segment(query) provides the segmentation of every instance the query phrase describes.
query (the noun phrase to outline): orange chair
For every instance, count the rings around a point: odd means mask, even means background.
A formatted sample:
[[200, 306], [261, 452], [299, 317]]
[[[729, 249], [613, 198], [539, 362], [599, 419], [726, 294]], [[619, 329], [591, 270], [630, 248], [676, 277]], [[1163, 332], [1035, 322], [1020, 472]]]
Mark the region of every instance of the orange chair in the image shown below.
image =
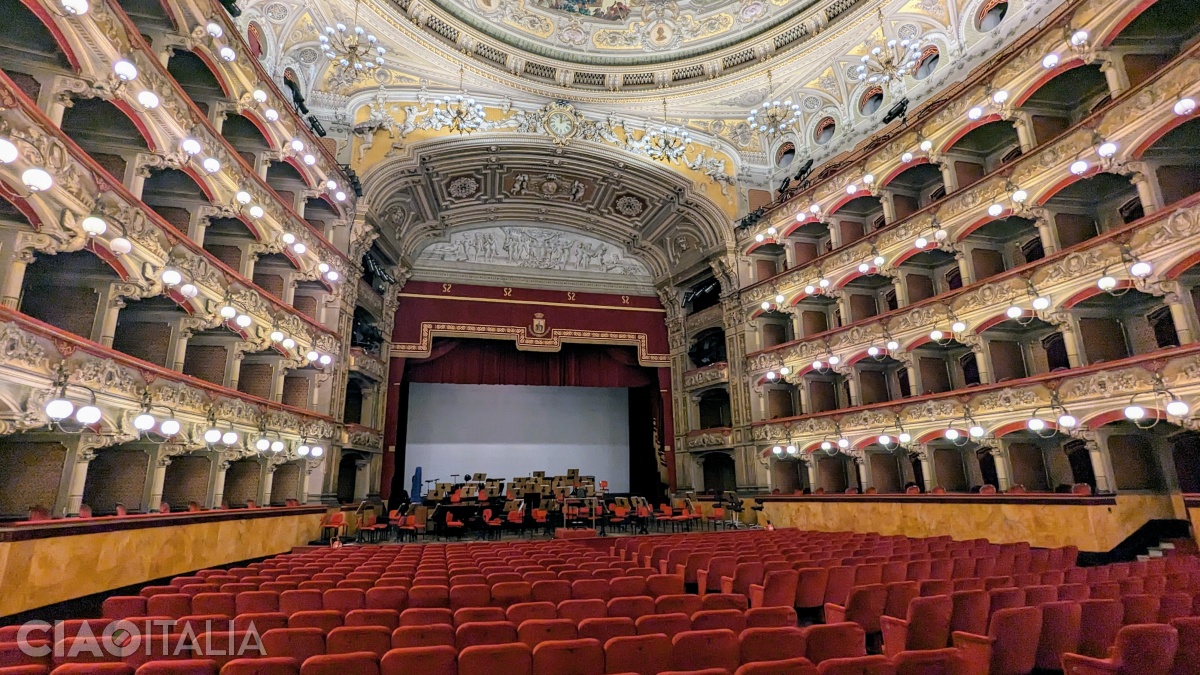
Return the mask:
[[347, 527], [344, 512], [337, 511], [332, 514], [328, 515], [322, 524], [322, 538], [328, 540], [335, 536], [340, 537], [344, 535]]

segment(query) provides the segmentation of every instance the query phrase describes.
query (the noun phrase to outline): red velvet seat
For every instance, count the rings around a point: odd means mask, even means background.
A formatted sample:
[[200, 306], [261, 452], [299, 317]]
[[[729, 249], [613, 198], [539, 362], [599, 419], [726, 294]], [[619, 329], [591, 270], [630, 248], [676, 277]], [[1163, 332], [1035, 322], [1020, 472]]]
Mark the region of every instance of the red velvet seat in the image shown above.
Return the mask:
[[826, 581], [824, 602], [833, 604], [844, 605], [853, 586], [855, 567], [844, 565], [829, 568]]
[[805, 658], [799, 657], [790, 659], [747, 663], [743, 665], [736, 671], [734, 675], [814, 675], [818, 673], [817, 667]]
[[759, 661], [772, 661], [804, 657], [806, 650], [805, 634], [803, 630], [793, 627], [748, 628], [741, 632], [739, 639], [740, 662], [744, 664]]
[[294, 590], [281, 593], [279, 599], [279, 611], [289, 616], [300, 611], [310, 611], [323, 609], [321, 592], [316, 590]]
[[443, 646], [456, 647], [456, 641], [455, 628], [446, 624], [432, 624], [428, 625], [400, 626], [391, 632], [391, 645], [393, 649]]
[[325, 633], [343, 625], [343, 618], [342, 613], [336, 610], [299, 611], [289, 617], [288, 628], [316, 628]]
[[705, 630], [726, 629], [730, 630], [736, 634], [740, 634], [745, 628], [744, 612], [734, 609], [725, 609], [723, 610], [702, 610], [691, 615], [692, 630], [696, 631]]
[[558, 618], [556, 605], [548, 602], [525, 602], [509, 606], [505, 612], [506, 619], [519, 627], [523, 621], [531, 619], [554, 619]]
[[638, 596], [634, 597], [615, 597], [607, 602], [607, 616], [612, 617], [625, 617], [635, 620], [639, 617], [655, 613], [655, 600], [648, 596]]
[[532, 650], [533, 664], [533, 675], [603, 675], [605, 671], [604, 651], [601, 643], [594, 639], [582, 639], [547, 641], [539, 644]]
[[673, 638], [676, 634], [691, 630], [691, 621], [689, 615], [678, 613], [676, 614], [661, 614], [649, 615], [638, 618], [635, 622], [638, 635], [661, 633]]
[[351, 673], [355, 675], [379, 675], [379, 659], [373, 652], [357, 652], [359, 653], [321, 655], [313, 656], [304, 661], [301, 667], [301, 675], [347, 675]]
[[734, 593], [749, 596], [750, 592], [750, 586], [754, 584], [761, 584], [765, 573], [762, 562], [740, 562], [736, 565], [733, 577], [723, 577], [721, 583], [721, 593]]
[[702, 600], [698, 595], [686, 594], [672, 594], [670, 595], [660, 595], [655, 600], [655, 613], [660, 614], [682, 613], [690, 616], [695, 613], [701, 611], [702, 605]]
[[794, 609], [790, 607], [771, 607], [767, 608], [750, 608], [745, 613], [747, 627], [793, 627], [797, 625], [798, 617]]
[[633, 636], [637, 634], [634, 619], [627, 617], [611, 617], [586, 619], [578, 623], [578, 638], [589, 638], [597, 640], [601, 645], [605, 645], [609, 639], [616, 637]]
[[[121, 662], [113, 663], [66, 663], [56, 666], [50, 675], [134, 675], [135, 668]], [[18, 673], [14, 672], [5, 675], [34, 675], [31, 673]]]
[[308, 658], [315, 655], [325, 653], [325, 634], [317, 628], [289, 628], [269, 630], [261, 636], [263, 646], [266, 651], [266, 655], [270, 657], [291, 657], [302, 663]]
[[1062, 661], [1064, 675], [1090, 675], [1094, 673], [1112, 673], [1116, 675], [1167, 675], [1173, 669], [1178, 643], [1178, 631], [1173, 626], [1158, 624], [1124, 626], [1118, 633], [1110, 657], [1105, 660], [1076, 654], [1065, 654]]
[[898, 618], [902, 618], [906, 615], [910, 602], [915, 598], [919, 597], [919, 583], [907, 581], [899, 581], [884, 584], [886, 591], [886, 600], [883, 613], [887, 616]]
[[1081, 625], [1087, 628], [1081, 631], [1078, 653], [1085, 656], [1100, 658], [1107, 656], [1109, 647], [1114, 643], [1117, 634], [1123, 624], [1124, 607], [1120, 601], [1111, 599], [1091, 599], [1081, 602]]
[[685, 587], [682, 577], [672, 574], [655, 574], [646, 578], [646, 584], [647, 594], [656, 598], [666, 595], [679, 595], [685, 593]]
[[191, 596], [180, 593], [164, 594], [152, 596], [146, 600], [146, 610], [148, 614], [156, 616], [166, 616], [178, 619], [191, 613]]
[[736, 557], [725, 555], [714, 555], [708, 562], [706, 566], [697, 570], [696, 579], [698, 593], [703, 597], [710, 593], [721, 593], [721, 577], [734, 577], [736, 566]]
[[236, 607], [235, 595], [230, 593], [218, 593], [202, 593], [192, 596], [190, 605], [192, 614], [201, 615], [223, 615], [231, 618], [240, 613]]
[[450, 608], [455, 611], [467, 607], [486, 607], [491, 605], [491, 588], [485, 584], [450, 586], [449, 593]]
[[530, 602], [534, 600], [533, 585], [526, 581], [508, 581], [495, 584], [491, 589], [492, 604], [505, 608], [517, 604]]
[[576, 623], [587, 618], [602, 618], [607, 616], [607, 606], [605, 601], [597, 599], [586, 599], [584, 600], [566, 600], [559, 603], [557, 609], [559, 618], [569, 619]]
[[1192, 675], [1200, 662], [1200, 617], [1185, 617], [1173, 619], [1170, 624], [1178, 631], [1178, 646], [1174, 663], [1169, 675]]
[[1160, 598], [1156, 596], [1140, 594], [1122, 596], [1121, 601], [1124, 609], [1123, 618], [1123, 625], [1156, 623], [1160, 607]]
[[506, 613], [502, 608], [496, 607], [465, 607], [454, 611], [452, 624], [456, 627], [465, 623], [480, 622], [508, 621]]
[[672, 637], [671, 668], [677, 670], [700, 670], [713, 667], [722, 668], [729, 672], [735, 671], [740, 664], [740, 650], [737, 634], [727, 628], [714, 630], [695, 630], [681, 632]]
[[859, 624], [867, 634], [880, 632], [880, 618], [883, 614], [887, 599], [887, 590], [884, 585], [876, 583], [855, 587], [850, 593], [845, 607], [831, 603], [827, 603], [824, 608], [826, 623], [837, 623], [849, 621]]
[[219, 671], [216, 662], [206, 659], [175, 659], [173, 660], [158, 660], [145, 663], [137, 668], [134, 675], [218, 675]]
[[1041, 609], [1032, 607], [998, 609], [990, 618], [987, 636], [955, 631], [952, 635], [954, 646], [962, 651], [966, 664], [966, 675], [1027, 675], [1035, 666], [1038, 643], [1032, 636], [1040, 636], [1042, 621]]
[[365, 609], [389, 609], [398, 612], [404, 611], [407, 606], [408, 592], [407, 588], [399, 587], [382, 587], [376, 586], [365, 591]]
[[987, 631], [989, 616], [989, 597], [986, 591], [959, 591], [951, 594], [952, 610], [950, 627], [951, 633], [959, 631], [975, 634], [983, 634]]
[[415, 585], [409, 589], [408, 602], [409, 608], [450, 608], [449, 587], [442, 585]]
[[380, 661], [380, 675], [458, 675], [457, 653], [452, 646], [429, 646], [391, 649]]
[[795, 600], [798, 581], [798, 571], [790, 570], [778, 570], [765, 573], [762, 585], [751, 584], [748, 596], [752, 607], [792, 606]]
[[562, 602], [571, 599], [570, 591], [570, 583], [562, 580], [556, 580], [554, 581], [542, 581], [534, 582], [531, 587], [532, 593], [532, 600], [536, 602], [539, 601], [551, 602], [557, 605]]
[[620, 576], [609, 581], [610, 598], [644, 596], [647, 594], [646, 585], [646, 578], [638, 576]]
[[739, 594], [711, 593], [702, 596], [701, 609], [706, 611], [711, 610], [732, 609], [744, 612], [747, 610], [749, 605], [747, 597]]
[[1063, 654], [1077, 652], [1081, 633], [1081, 624], [1082, 610], [1079, 603], [1071, 601], [1055, 601], [1039, 605], [1043, 615], [1042, 626], [1035, 663], [1039, 670], [1056, 670], [1060, 668]]
[[229, 661], [221, 668], [220, 675], [300, 675], [300, 664], [297, 659], [289, 657], [262, 657], [260, 658], [240, 658]]
[[578, 637], [576, 623], [568, 619], [553, 619], [551, 620], [529, 620], [522, 623], [517, 630], [517, 639], [533, 649], [542, 642], [549, 641], [574, 640]]
[[896, 675], [959, 675], [965, 666], [962, 655], [956, 648], [944, 648], [935, 650], [911, 651], [902, 652], [891, 657], [895, 670]]
[[507, 675], [532, 675], [532, 652], [528, 646], [522, 643], [517, 642], [509, 644], [483, 645], [470, 646], [460, 651], [458, 665], [460, 674], [491, 673]]
[[326, 637], [326, 654], [337, 654], [359, 652], [372, 652], [379, 658], [391, 648], [391, 630], [381, 626], [345, 626], [332, 629]]
[[886, 657], [879, 655], [857, 657], [830, 659], [823, 661], [817, 665], [818, 675], [894, 675], [896, 669]]
[[400, 613], [400, 626], [416, 626], [434, 624], [438, 624], [453, 625], [453, 614], [451, 610], [447, 608], [409, 608]]
[[611, 638], [604, 646], [607, 673], [636, 673], [640, 675], [656, 675], [670, 667], [672, 643], [668, 636], [661, 634], [643, 635]]
[[359, 626], [377, 626], [384, 627], [390, 632], [399, 626], [399, 612], [391, 609], [362, 609], [358, 610], [352, 610], [345, 615], [343, 625], [348, 627]]
[[822, 625], [814, 625], [805, 629], [806, 657], [815, 664], [819, 665], [822, 661], [833, 658], [846, 658], [866, 655], [866, 635], [861, 626], [852, 622], [845, 622]]
[[467, 647], [483, 645], [493, 645], [517, 642], [517, 630], [510, 622], [485, 622], [464, 624], [456, 628], [456, 646], [460, 652]]
[[950, 596], [939, 596], [914, 598], [908, 606], [906, 618], [902, 619], [885, 616], [880, 619], [883, 641], [884, 653], [890, 657], [904, 651], [942, 649], [949, 644], [950, 628], [953, 603]]

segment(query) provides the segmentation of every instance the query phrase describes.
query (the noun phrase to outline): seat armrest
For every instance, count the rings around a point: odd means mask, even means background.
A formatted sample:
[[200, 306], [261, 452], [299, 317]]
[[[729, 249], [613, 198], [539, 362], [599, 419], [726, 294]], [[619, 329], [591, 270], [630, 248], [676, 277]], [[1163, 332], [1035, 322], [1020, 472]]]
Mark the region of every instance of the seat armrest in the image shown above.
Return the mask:
[[675, 569], [674, 575], [684, 577], [686, 573], [686, 565], [682, 564], [676, 564]]
[[953, 646], [959, 650], [964, 662], [963, 675], [989, 675], [993, 639], [989, 637], [955, 630], [952, 635]]
[[707, 589], [708, 573], [706, 569], [698, 569], [696, 574], [697, 576], [697, 585], [698, 595], [702, 597], [707, 593]]
[[834, 623], [846, 622], [846, 607], [832, 603], [825, 603], [824, 608], [824, 620], [825, 624]]
[[666, 560], [664, 560], [659, 562], [658, 568], [660, 574], [668, 574], [667, 566], [668, 564]]
[[899, 653], [906, 650], [907, 634], [910, 626], [909, 621], [884, 615], [880, 617], [884, 654], [890, 658], [894, 658]]
[[756, 584], [751, 584], [749, 588], [749, 604], [751, 608], [759, 607], [762, 606], [764, 599], [764, 587]]
[[1120, 668], [1115, 661], [1098, 659], [1072, 653], [1065, 653], [1062, 658], [1062, 663], [1064, 670], [1064, 675], [1107, 675], [1119, 672]]
[[721, 593], [726, 594], [733, 593], [733, 583], [734, 579], [731, 577], [726, 577], [722, 576], [720, 581]]

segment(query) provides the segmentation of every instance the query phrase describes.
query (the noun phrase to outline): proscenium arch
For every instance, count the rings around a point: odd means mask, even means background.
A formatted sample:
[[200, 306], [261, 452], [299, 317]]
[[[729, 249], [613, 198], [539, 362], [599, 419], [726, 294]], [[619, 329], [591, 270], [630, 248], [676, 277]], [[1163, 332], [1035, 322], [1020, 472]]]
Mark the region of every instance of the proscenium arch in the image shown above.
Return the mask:
[[[556, 146], [548, 140], [511, 133], [489, 133], [460, 138], [439, 137], [406, 146], [403, 153], [362, 171], [363, 194], [380, 222], [395, 207], [417, 212], [396, 240], [402, 256], [410, 259], [429, 243], [444, 238], [448, 230], [467, 226], [480, 227], [505, 222], [563, 228], [615, 243], [646, 264], [654, 279], [664, 278], [676, 271], [671, 252], [660, 241], [685, 236], [690, 248], [705, 258], [728, 249], [733, 243], [729, 217], [707, 196], [698, 192], [692, 181], [661, 163], [586, 141], [573, 140], [567, 148]], [[534, 174], [557, 173], [568, 179], [589, 180], [598, 186], [581, 203], [529, 195], [511, 196], [503, 193], [502, 177], [516, 169]], [[448, 199], [435, 183], [462, 175], [474, 175], [481, 184], [478, 194], [466, 199]], [[644, 201], [644, 210], [635, 217], [626, 217], [607, 208], [618, 195], [632, 194]], [[589, 204], [601, 195], [599, 204]]]

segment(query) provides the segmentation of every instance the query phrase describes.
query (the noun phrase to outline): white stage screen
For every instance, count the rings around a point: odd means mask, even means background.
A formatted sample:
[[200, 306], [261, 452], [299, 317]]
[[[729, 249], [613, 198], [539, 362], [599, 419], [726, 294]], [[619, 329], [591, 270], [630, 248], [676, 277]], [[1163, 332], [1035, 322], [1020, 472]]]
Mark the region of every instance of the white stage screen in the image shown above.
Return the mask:
[[582, 475], [594, 475], [597, 481], [607, 480], [611, 492], [629, 492], [629, 454], [628, 389], [621, 388], [519, 386], [412, 383], [410, 387], [405, 464], [405, 486], [409, 486], [415, 467], [422, 467], [423, 480], [451, 481], [451, 474], [486, 472], [489, 476], [509, 479], [544, 470], [547, 476], [565, 475], [568, 468], [579, 468]]

